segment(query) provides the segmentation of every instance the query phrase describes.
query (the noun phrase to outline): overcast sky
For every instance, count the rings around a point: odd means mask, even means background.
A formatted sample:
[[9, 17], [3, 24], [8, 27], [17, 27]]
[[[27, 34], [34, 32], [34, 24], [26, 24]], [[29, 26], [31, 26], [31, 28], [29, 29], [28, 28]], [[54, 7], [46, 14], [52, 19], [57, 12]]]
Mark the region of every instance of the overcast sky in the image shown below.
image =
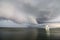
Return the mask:
[[[58, 21], [60, 22], [60, 0], [0, 0], [0, 7], [3, 5], [1, 4], [6, 5], [10, 5], [11, 6], [12, 4], [17, 11], [21, 11], [25, 13], [24, 14], [28, 15], [26, 14], [31, 15], [32, 15], [38, 18], [42, 18], [47, 17], [49, 19], [47, 20], [51, 22], [52, 20], [52, 22], [55, 21], [53, 22]], [[3, 25], [15, 25], [14, 21], [13, 23], [9, 23], [12, 21], [8, 22], [7, 21], [3, 19], [4, 20], [0, 21], [0, 25], [2, 26]], [[9, 11], [6, 13], [11, 13], [12, 15], [12, 13], [13, 12]], [[3, 9], [0, 9], [0, 11], [1, 10]], [[1, 11], [0, 12], [1, 15]], [[7, 14], [9, 15], [11, 14]], [[11, 8], [11, 10], [12, 10], [12, 9]]]

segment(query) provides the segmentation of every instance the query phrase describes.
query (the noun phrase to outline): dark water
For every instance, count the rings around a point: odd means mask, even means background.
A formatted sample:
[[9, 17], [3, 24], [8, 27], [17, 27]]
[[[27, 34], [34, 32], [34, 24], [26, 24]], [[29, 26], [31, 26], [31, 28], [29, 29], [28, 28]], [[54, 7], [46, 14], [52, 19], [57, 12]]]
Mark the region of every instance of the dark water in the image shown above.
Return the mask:
[[[6, 28], [1, 27], [3, 28], [0, 27], [0, 40], [60, 40], [60, 28], [54, 28], [50, 29], [50, 35], [48, 37], [46, 31], [44, 28], [10, 28], [4, 27]], [[34, 36], [37, 35], [36, 37]], [[36, 35], [36, 33], [37, 33], [37, 34]]]
[[[38, 29], [38, 28], [7, 28], [5, 27], [5, 28], [0, 28], [0, 40], [47, 40], [46, 32], [45, 29], [43, 29], [41, 28], [41, 29], [40, 28]], [[36, 32], [37, 34], [36, 34], [38, 36], [34, 37], [35, 35], [34, 35]], [[34, 30], [33, 29], [34, 29]], [[35, 30], [36, 29], [36, 30]], [[38, 33], [37, 32], [38, 32]]]

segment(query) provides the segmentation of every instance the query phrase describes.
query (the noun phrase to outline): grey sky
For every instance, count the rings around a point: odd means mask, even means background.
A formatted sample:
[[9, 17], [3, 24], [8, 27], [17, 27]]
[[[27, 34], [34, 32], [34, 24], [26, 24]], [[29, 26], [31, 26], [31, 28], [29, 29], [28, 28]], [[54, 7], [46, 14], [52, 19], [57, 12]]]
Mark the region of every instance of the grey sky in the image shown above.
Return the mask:
[[[0, 0], [0, 7], [1, 7], [3, 3], [3, 7], [4, 5], [10, 5], [8, 6], [14, 5], [12, 6], [13, 8], [9, 11], [7, 12], [6, 12], [7, 11], [3, 12], [4, 14], [5, 12], [7, 13], [6, 14], [6, 15], [2, 14], [2, 15], [0, 15], [1, 16], [4, 15], [3, 17], [5, 17], [7, 15], [9, 16], [7, 17], [12, 16], [10, 15], [14, 12], [11, 11], [14, 11], [12, 9], [16, 9], [16, 10], [20, 12], [20, 11], [24, 12], [22, 13], [27, 16], [27, 15], [31, 15], [36, 17], [37, 18], [44, 18], [45, 17], [49, 19], [46, 21], [51, 21], [49, 22], [53, 21], [51, 22], [55, 21], [53, 22], [57, 21], [60, 22], [60, 17], [59, 19], [60, 15], [60, 0]], [[2, 21], [0, 21], [0, 25], [2, 25], [3, 24], [4, 26], [4, 22]], [[3, 10], [5, 9], [0, 9], [1, 10]], [[1, 11], [0, 10], [0, 14], [1, 14]], [[8, 22], [5, 23], [6, 25], [7, 23]], [[5, 6], [5, 7], [6, 7], [7, 6]], [[13, 24], [14, 26], [14, 23]], [[9, 13], [9, 14], [8, 14], [8, 13]]]

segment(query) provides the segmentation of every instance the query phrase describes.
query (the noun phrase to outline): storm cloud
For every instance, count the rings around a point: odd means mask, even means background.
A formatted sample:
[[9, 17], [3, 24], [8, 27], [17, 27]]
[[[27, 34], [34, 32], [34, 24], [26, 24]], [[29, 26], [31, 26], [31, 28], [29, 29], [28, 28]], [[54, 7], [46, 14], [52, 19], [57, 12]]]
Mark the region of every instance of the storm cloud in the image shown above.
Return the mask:
[[[53, 20], [54, 22], [60, 22], [60, 21], [57, 20], [60, 20], [59, 16], [60, 17], [60, 1], [59, 0], [0, 0], [0, 13], [1, 15], [0, 16], [1, 18], [0, 19], [3, 18], [3, 20], [5, 20], [5, 18], [9, 20], [12, 20], [18, 23], [20, 21], [21, 23], [24, 23], [25, 22], [26, 23], [32, 22], [30, 19], [33, 19], [33, 18], [31, 18], [31, 16], [35, 18], [33, 21], [36, 23], [38, 21], [37, 18], [39, 19], [39, 21], [41, 21], [41, 22], [52, 22]], [[24, 22], [21, 22], [21, 21], [26, 20]], [[16, 17], [18, 17], [14, 19], [14, 16]], [[44, 21], [42, 21], [40, 20], [40, 18]], [[4, 10], [3, 12], [2, 10]], [[30, 21], [28, 21], [29, 19]], [[56, 21], [54, 21], [55, 19]], [[12, 17], [9, 17], [12, 16]], [[23, 19], [23, 20], [20, 20]], [[13, 15], [15, 15], [13, 16]], [[17, 15], [19, 15], [17, 16]], [[20, 19], [19, 18], [20, 18]], [[58, 18], [58, 19], [57, 18]], [[14, 20], [13, 20], [14, 19]], [[19, 19], [19, 20], [18, 19]], [[35, 20], [35, 21], [34, 21]]]

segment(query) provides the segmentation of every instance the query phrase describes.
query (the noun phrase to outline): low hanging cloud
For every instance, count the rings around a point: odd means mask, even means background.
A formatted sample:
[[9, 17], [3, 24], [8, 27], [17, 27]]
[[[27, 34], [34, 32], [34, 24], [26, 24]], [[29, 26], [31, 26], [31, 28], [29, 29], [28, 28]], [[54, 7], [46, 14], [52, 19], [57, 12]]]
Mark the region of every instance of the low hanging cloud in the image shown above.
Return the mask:
[[[60, 20], [59, 16], [60, 17], [60, 9], [59, 9], [60, 8], [60, 1], [59, 0], [2, 0], [0, 1], [0, 16], [1, 18], [4, 18], [9, 20], [11, 20], [17, 23], [27, 23], [28, 24], [28, 23], [39, 24], [37, 23], [38, 20], [36, 20], [37, 18], [41, 18], [45, 20], [43, 22], [48, 21], [48, 22], [51, 22], [52, 19], [55, 22], [54, 19], [56, 19], [58, 15], [58, 20], [55, 21], [57, 21]], [[42, 21], [39, 19], [39, 21], [41, 21], [42, 22]], [[47, 18], [47, 19], [46, 18]], [[45, 19], [46, 19], [46, 20]]]

